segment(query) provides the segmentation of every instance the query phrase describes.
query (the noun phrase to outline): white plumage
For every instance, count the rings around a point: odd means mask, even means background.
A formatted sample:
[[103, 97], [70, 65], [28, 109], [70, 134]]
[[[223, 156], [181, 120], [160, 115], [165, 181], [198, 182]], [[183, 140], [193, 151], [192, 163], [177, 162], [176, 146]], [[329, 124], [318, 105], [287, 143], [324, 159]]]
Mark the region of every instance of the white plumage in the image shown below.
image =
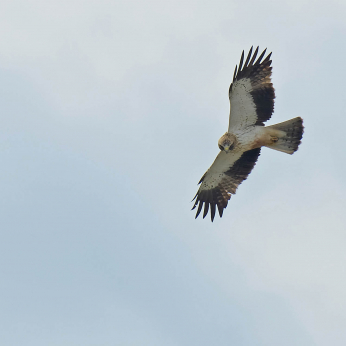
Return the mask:
[[256, 111], [256, 105], [251, 95], [252, 88], [250, 79], [243, 79], [234, 83], [233, 84], [232, 92], [230, 95], [230, 116], [228, 132], [232, 132], [237, 130], [246, 128], [248, 125], [252, 125], [256, 123], [258, 118]]

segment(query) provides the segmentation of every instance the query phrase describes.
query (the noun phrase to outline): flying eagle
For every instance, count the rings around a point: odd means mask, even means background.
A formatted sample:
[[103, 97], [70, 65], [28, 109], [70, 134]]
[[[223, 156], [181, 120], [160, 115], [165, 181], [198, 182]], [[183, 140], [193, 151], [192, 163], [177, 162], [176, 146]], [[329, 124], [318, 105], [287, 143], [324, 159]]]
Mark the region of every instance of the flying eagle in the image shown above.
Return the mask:
[[252, 46], [244, 63], [244, 50], [240, 59], [239, 68], [235, 67], [233, 81], [229, 89], [230, 111], [228, 131], [219, 139], [218, 144], [220, 151], [212, 165], [199, 181], [200, 187], [194, 198], [195, 202], [192, 209], [197, 208], [196, 219], [200, 213], [204, 204], [203, 219], [210, 209], [212, 222], [215, 216], [216, 205], [221, 218], [232, 194], [235, 194], [238, 187], [247, 177], [255, 165], [260, 153], [261, 147], [263, 146], [290, 154], [297, 151], [302, 138], [303, 130], [303, 120], [299, 117], [274, 125], [265, 127], [263, 123], [270, 119], [274, 109], [275, 92], [271, 80], [272, 67], [269, 53], [262, 62], [266, 52], [266, 48], [256, 60], [259, 46], [252, 55]]

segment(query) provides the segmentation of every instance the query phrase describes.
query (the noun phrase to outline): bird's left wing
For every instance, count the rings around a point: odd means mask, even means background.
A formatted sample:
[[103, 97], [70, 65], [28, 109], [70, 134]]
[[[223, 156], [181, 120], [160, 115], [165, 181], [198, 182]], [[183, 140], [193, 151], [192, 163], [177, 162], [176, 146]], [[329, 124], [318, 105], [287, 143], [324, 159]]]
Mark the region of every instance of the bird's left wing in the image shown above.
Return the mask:
[[247, 178], [254, 166], [260, 154], [260, 147], [252, 150], [244, 152], [234, 152], [226, 153], [223, 151], [220, 152], [211, 166], [198, 183], [201, 185], [194, 199], [196, 199], [195, 203], [192, 209], [194, 209], [198, 206], [196, 214], [196, 219], [201, 211], [204, 203], [203, 219], [207, 215], [210, 205], [211, 218], [212, 222], [215, 216], [216, 207], [217, 205], [220, 217], [222, 217], [223, 211], [227, 206], [228, 202], [231, 197], [231, 194], [235, 194], [238, 186]]
[[257, 60], [256, 59], [258, 52], [258, 46], [252, 55], [252, 46], [244, 63], [244, 50], [242, 53], [239, 65], [235, 67], [232, 85], [230, 85], [229, 92], [230, 107], [229, 132], [244, 128], [250, 125], [262, 125], [265, 121], [269, 120], [273, 112], [274, 108], [275, 91], [271, 82], [271, 76], [272, 70], [270, 57], [271, 53], [262, 61], [265, 54], [266, 50], [261, 53]]

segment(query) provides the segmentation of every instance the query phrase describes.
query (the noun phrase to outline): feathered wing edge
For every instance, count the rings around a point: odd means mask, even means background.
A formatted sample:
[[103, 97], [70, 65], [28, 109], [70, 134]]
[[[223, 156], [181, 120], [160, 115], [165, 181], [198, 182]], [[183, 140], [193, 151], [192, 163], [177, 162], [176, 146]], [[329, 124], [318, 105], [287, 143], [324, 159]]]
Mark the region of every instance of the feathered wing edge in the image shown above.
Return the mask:
[[256, 111], [258, 119], [255, 125], [264, 125], [264, 122], [270, 119], [274, 109], [275, 91], [271, 82], [272, 67], [270, 66], [272, 62], [270, 59], [272, 53], [269, 53], [263, 61], [262, 60], [266, 52], [266, 49], [262, 52], [255, 62], [259, 48], [258, 46], [252, 56], [253, 47], [251, 47], [244, 64], [244, 49], [239, 62], [239, 69], [236, 64], [233, 77], [233, 81], [229, 89], [229, 98], [231, 95], [232, 89], [235, 82], [246, 77], [250, 79], [253, 90], [251, 93], [256, 107]]
[[[232, 194], [235, 194], [237, 188], [249, 175], [255, 165], [260, 153], [260, 147], [252, 150], [243, 153], [243, 154], [234, 164], [234, 165], [224, 172], [225, 176], [217, 187], [207, 190], [199, 190], [192, 201], [196, 199], [192, 210], [198, 206], [195, 218], [198, 218], [204, 203], [203, 219], [207, 215], [210, 206], [211, 220], [212, 222], [214, 219], [217, 206], [220, 217], [223, 215], [223, 211], [227, 206]], [[202, 183], [208, 172], [206, 172], [198, 183]]]

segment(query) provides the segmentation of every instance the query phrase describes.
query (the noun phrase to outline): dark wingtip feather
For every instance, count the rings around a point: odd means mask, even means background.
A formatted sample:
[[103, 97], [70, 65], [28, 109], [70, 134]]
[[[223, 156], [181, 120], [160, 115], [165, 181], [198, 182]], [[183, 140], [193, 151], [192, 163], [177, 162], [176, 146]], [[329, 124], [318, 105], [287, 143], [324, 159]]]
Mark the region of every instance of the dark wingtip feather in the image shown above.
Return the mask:
[[237, 74], [237, 66], [236, 64], [233, 77], [233, 80], [234, 82]]
[[262, 59], [266, 52], [267, 48], [261, 53], [261, 54], [257, 60], [254, 65], [259, 65], [260, 64]]
[[207, 202], [203, 203], [205, 204], [204, 209], [203, 215], [203, 219], [204, 219], [208, 212], [209, 208], [209, 203]]
[[239, 66], [237, 77], [238, 78], [240, 76], [242, 68], [244, 57], [244, 51], [243, 49], [241, 56]]
[[203, 202], [201, 201], [199, 201], [199, 205], [196, 213], [195, 219], [198, 217], [201, 211], [203, 204]]
[[211, 203], [211, 221], [213, 222], [215, 215], [216, 207], [215, 209], [215, 204], [213, 203]]
[[243, 49], [241, 56], [239, 66], [242, 66], [244, 58], [244, 51]]
[[247, 67], [252, 53], [253, 46], [252, 46], [249, 51], [247, 58], [245, 62], [244, 67]]
[[217, 205], [220, 218], [222, 217], [223, 211], [224, 208], [218, 204]]
[[270, 52], [263, 62], [264, 63], [270, 60], [270, 58], [272, 54], [272, 52]]
[[259, 47], [258, 45], [257, 47], [249, 64], [249, 66], [253, 65], [253, 63], [255, 60], [258, 53]]

